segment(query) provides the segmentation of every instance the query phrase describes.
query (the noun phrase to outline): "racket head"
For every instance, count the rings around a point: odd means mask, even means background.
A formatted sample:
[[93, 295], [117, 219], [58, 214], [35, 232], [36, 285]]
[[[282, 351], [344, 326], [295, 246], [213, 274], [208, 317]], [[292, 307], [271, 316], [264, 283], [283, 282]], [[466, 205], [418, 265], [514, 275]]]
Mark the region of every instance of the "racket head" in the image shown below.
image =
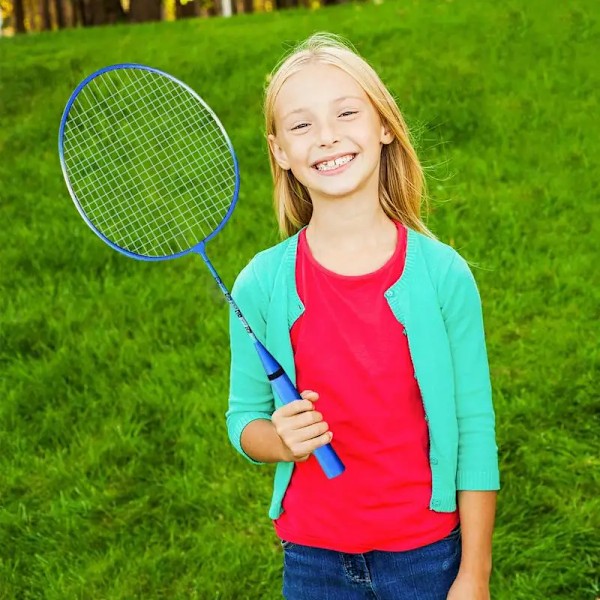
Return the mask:
[[[89, 75], [81, 81], [72, 93], [66, 105], [61, 118], [58, 137], [59, 157], [64, 178], [69, 192], [80, 215], [96, 235], [112, 248], [125, 255], [136, 259], [151, 261], [176, 258], [202, 249], [204, 244], [220, 232], [230, 218], [238, 199], [240, 181], [238, 161], [231, 141], [224, 127], [212, 109], [191, 87], [167, 73], [158, 69], [137, 63], [119, 63], [102, 68]], [[74, 161], [71, 157], [69, 145], [70, 141], [69, 133], [70, 121], [76, 118], [74, 110], [83, 94], [93, 89], [94, 82], [104, 76], [109, 76], [113, 73], [144, 73], [156, 77], [185, 92], [197, 105], [199, 113], [207, 117], [219, 137], [221, 158], [227, 155], [228, 185], [227, 195], [230, 195], [230, 200], [226, 206], [223, 201], [218, 215], [211, 214], [212, 227], [205, 226], [192, 242], [188, 234], [185, 247], [174, 248], [167, 252], [163, 249], [159, 252], [140, 251], [136, 245], [120, 243], [99, 224], [97, 219], [89, 214], [89, 199], [85, 199], [75, 180], [73, 167]], [[223, 183], [218, 179], [217, 185]], [[166, 104], [160, 108], [165, 109]]]

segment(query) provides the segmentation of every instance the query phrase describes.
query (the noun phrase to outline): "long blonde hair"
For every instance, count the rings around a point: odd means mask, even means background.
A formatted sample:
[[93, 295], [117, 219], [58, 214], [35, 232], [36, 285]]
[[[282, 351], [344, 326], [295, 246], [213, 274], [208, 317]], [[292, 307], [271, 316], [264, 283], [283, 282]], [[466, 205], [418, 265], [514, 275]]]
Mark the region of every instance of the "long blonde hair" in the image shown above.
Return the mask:
[[[387, 216], [432, 238], [436, 237], [427, 227], [421, 218], [421, 208], [423, 203], [427, 206], [426, 184], [422, 168], [411, 142], [408, 128], [394, 99], [372, 67], [338, 36], [327, 33], [316, 33], [295, 47], [275, 68], [271, 75], [265, 92], [264, 109], [266, 124], [266, 136], [276, 135], [275, 118], [275, 102], [281, 87], [288, 78], [299, 71], [308, 63], [317, 62], [336, 66], [354, 78], [366, 93], [384, 125], [393, 135], [393, 142], [382, 146], [380, 169], [379, 199], [382, 207]], [[313, 208], [307, 188], [297, 180], [291, 171], [280, 168], [269, 148], [269, 156], [274, 185], [274, 204], [280, 232], [283, 238], [292, 235], [309, 222]]]

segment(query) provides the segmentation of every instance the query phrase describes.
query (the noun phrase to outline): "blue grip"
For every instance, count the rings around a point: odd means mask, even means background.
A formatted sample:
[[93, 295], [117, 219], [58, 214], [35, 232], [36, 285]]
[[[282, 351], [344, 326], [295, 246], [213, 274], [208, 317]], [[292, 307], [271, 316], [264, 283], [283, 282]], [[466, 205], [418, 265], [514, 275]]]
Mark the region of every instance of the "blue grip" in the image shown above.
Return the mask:
[[[302, 399], [298, 391], [281, 366], [260, 342], [256, 341], [255, 346], [260, 357], [268, 377], [273, 388], [277, 393], [282, 402], [286, 404], [295, 400]], [[313, 452], [314, 455], [325, 474], [330, 480], [344, 472], [345, 468], [342, 462], [331, 445], [331, 444], [320, 447]]]
[[329, 443], [324, 446], [317, 448], [313, 453], [318, 462], [328, 479], [334, 478], [344, 473], [345, 467], [330, 443]]

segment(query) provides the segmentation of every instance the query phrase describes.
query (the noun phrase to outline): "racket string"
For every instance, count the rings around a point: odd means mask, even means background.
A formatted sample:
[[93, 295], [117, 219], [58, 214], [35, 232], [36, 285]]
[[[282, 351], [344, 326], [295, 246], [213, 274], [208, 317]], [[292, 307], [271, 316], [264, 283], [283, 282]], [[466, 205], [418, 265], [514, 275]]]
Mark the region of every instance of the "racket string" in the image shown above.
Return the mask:
[[[97, 229], [118, 245], [132, 251], [148, 255], [173, 254], [173, 244], [181, 251], [207, 237], [225, 217], [235, 193], [237, 175], [228, 140], [210, 111], [182, 86], [167, 77], [148, 71], [125, 69], [129, 81], [109, 76], [116, 71], [110, 71], [98, 77], [109, 95], [102, 91], [100, 84], [83, 91], [89, 94], [79, 94], [81, 102], [73, 103], [70, 129], [65, 137], [65, 157], [75, 191], [83, 209]], [[175, 105], [168, 114], [165, 105]], [[126, 104], [137, 104], [132, 111]], [[104, 145], [108, 138], [111, 146]], [[202, 239], [196, 232], [200, 228]], [[121, 128], [115, 132], [115, 124]]]
[[[187, 124], [197, 124], [192, 122], [189, 119], [185, 119], [184, 123]], [[142, 146], [140, 151], [143, 151], [147, 156], [147, 151], [146, 147]], [[174, 98], [172, 95], [168, 97], [168, 100], [172, 100]], [[214, 187], [212, 186], [210, 187], [211, 191], [214, 191]], [[188, 166], [192, 166], [190, 162], [188, 161]], [[159, 190], [155, 187], [156, 191], [158, 192]], [[148, 125], [148, 123], [146, 120], [145, 124]], [[186, 159], [186, 156], [182, 157]], [[207, 135], [203, 136], [206, 137], [206, 136]], [[209, 142], [210, 144], [210, 139]], [[176, 161], [179, 162], [181, 161]], [[213, 163], [214, 165], [214, 160]], [[222, 165], [217, 165], [220, 166]]]

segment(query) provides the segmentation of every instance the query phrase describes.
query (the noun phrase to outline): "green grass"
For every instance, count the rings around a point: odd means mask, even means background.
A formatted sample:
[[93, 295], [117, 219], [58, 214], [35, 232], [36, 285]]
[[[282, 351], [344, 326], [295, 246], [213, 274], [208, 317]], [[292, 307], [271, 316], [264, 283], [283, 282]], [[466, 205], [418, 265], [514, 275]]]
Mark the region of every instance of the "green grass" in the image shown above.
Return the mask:
[[91, 71], [114, 62], [137, 61], [167, 70], [196, 89], [220, 115], [238, 152], [242, 174], [241, 200], [229, 224], [208, 250], [227, 284], [257, 251], [277, 241], [260, 107], [264, 78], [287, 46], [316, 30], [330, 30], [349, 37], [386, 80], [412, 128], [433, 194], [429, 226], [473, 263], [483, 300], [495, 399], [502, 482], [495, 535], [492, 595], [495, 600], [593, 600], [600, 596], [599, 403], [598, 325], [600, 300], [597, 251], [599, 228], [597, 141], [599, 29], [593, 0], [566, 3], [501, 1], [492, 3], [415, 0], [241, 17], [72, 31], [0, 41], [0, 599], [260, 599], [280, 597], [281, 553], [267, 515], [273, 468], [250, 466], [229, 447], [224, 424], [228, 381], [227, 306], [198, 258], [150, 264], [128, 260], [101, 243], [82, 223], [64, 187], [57, 156], [57, 129], [62, 109], [74, 86]]

